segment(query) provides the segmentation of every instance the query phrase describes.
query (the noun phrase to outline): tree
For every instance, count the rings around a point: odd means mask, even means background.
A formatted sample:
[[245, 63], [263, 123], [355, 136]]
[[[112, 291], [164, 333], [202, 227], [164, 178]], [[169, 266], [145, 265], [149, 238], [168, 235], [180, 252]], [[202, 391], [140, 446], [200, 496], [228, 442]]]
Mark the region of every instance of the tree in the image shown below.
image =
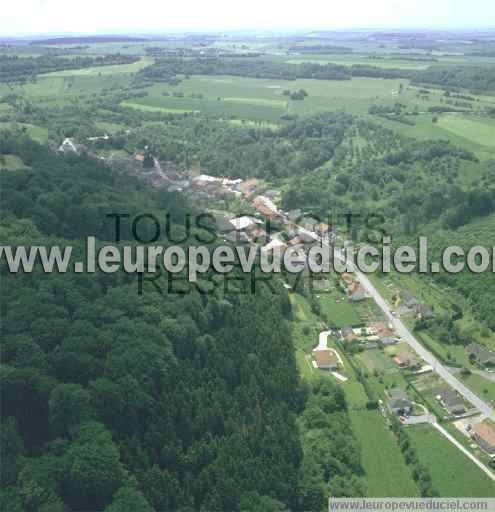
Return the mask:
[[131, 487], [122, 487], [117, 491], [111, 504], [104, 509], [104, 512], [154, 512], [154, 510], [140, 491]]
[[50, 422], [54, 429], [58, 434], [67, 435], [72, 427], [79, 425], [82, 421], [90, 419], [91, 414], [90, 397], [90, 393], [78, 384], [61, 384], [52, 390], [49, 401], [49, 406]]
[[113, 442], [110, 434], [102, 424], [91, 422], [80, 426], [75, 439], [67, 451], [64, 459], [67, 466], [67, 473], [63, 487], [66, 500], [75, 510], [101, 510], [109, 503], [114, 493], [120, 486], [124, 477], [124, 468], [120, 460], [119, 450]]

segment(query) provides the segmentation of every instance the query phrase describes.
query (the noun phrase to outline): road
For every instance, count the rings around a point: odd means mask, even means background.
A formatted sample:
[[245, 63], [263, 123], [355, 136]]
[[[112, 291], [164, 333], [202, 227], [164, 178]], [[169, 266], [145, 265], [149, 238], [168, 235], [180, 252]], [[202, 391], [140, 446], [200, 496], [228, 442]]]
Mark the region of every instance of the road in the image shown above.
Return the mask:
[[[398, 335], [428, 364], [432, 367], [435, 372], [439, 375], [467, 401], [475, 407], [483, 414], [489, 417], [494, 417], [494, 409], [486, 402], [480, 398], [468, 388], [460, 381], [431, 353], [417, 340], [401, 319], [393, 315], [391, 306], [385, 301], [373, 284], [366, 275], [361, 272], [349, 261], [349, 268], [353, 268], [356, 276], [365, 290], [371, 298], [373, 298], [384, 314], [386, 318], [393, 326]], [[304, 228], [300, 227], [299, 230], [312, 237], [317, 241], [329, 247], [328, 241], [323, 240], [319, 235]], [[344, 260], [342, 254], [336, 250], [334, 256], [340, 257], [343, 262]]]

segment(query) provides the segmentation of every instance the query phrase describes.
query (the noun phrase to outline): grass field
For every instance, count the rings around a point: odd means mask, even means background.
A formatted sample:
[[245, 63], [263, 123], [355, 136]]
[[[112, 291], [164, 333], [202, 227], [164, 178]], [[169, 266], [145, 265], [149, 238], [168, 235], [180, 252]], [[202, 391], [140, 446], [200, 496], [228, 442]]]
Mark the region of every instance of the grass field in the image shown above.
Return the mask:
[[437, 139], [449, 140], [453, 143], [475, 153], [479, 158], [484, 160], [488, 159], [495, 158], [495, 138], [493, 135], [495, 128], [495, 120], [459, 114], [445, 114], [439, 115], [437, 124], [432, 122], [433, 115], [429, 114], [421, 114], [414, 117], [415, 126], [409, 126], [373, 116], [375, 121], [401, 134], [421, 140], [433, 140]]
[[[139, 108], [151, 108], [155, 111], [171, 112], [191, 112], [198, 111], [210, 115], [275, 122], [279, 120], [281, 115], [288, 113], [302, 115], [341, 109], [358, 114], [366, 113], [370, 104], [379, 99], [392, 101], [401, 81], [366, 78], [357, 78], [350, 81], [315, 80], [302, 80], [288, 81], [226, 76], [194, 76], [175, 86], [164, 84], [154, 85], [147, 89], [148, 97], [125, 100], [124, 106]], [[308, 92], [308, 97], [303, 101], [292, 101], [282, 94], [284, 89], [296, 90], [302, 88]], [[174, 97], [173, 93], [182, 93], [184, 97]], [[193, 94], [203, 98], [191, 98]]]
[[383, 419], [377, 411], [350, 411], [350, 414], [353, 430], [361, 445], [363, 467], [365, 471], [365, 478], [367, 485], [367, 497], [414, 497], [418, 495], [417, 488], [413, 480], [409, 469], [405, 463], [394, 436], [386, 427]]
[[34, 140], [38, 142], [43, 144], [47, 142], [48, 138], [48, 129], [44, 128], [38, 126], [25, 123], [0, 123], [0, 129], [11, 129], [19, 128], [22, 130]]
[[146, 57], [144, 57], [134, 63], [130, 64], [122, 64], [102, 66], [98, 66], [79, 69], [58, 71], [41, 75], [41, 77], [60, 77], [83, 76], [100, 76], [135, 73], [153, 63], [153, 59]]
[[[347, 326], [356, 326], [361, 323], [361, 319], [357, 312], [355, 307], [350, 303], [347, 300], [344, 295], [336, 293], [331, 293], [329, 294], [325, 293], [320, 296], [321, 312], [325, 315], [329, 322], [339, 328]], [[337, 304], [336, 300], [340, 300]]]
[[367, 350], [359, 354], [357, 357], [365, 368], [369, 371], [373, 372], [375, 370], [379, 372], [387, 370], [395, 369], [396, 367], [391, 358], [385, 354], [382, 350], [378, 349], [374, 349], [370, 350]]
[[4, 155], [0, 155], [0, 170], [7, 170], [11, 171], [20, 170], [26, 169], [27, 167], [19, 157], [15, 155], [10, 155], [6, 154]]
[[430, 426], [416, 426], [407, 430], [417, 452], [419, 461], [428, 468], [432, 478], [433, 487], [438, 491], [441, 496], [452, 497], [493, 497], [495, 493], [495, 484], [462, 453], [439, 433]]
[[438, 121], [440, 127], [457, 135], [478, 144], [492, 148], [495, 148], [495, 119], [484, 118], [450, 114], [441, 116]]

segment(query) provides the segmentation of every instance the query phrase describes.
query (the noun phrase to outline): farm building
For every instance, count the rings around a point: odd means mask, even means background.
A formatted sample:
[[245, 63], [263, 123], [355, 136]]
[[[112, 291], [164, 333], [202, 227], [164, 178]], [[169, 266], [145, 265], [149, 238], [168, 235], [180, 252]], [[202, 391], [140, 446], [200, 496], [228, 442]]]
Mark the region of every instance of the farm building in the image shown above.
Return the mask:
[[471, 433], [473, 438], [484, 451], [493, 456], [495, 455], [495, 423], [487, 418], [473, 426]]
[[488, 367], [495, 367], [495, 353], [490, 351], [482, 345], [478, 343], [470, 343], [467, 347], [469, 357], [475, 361], [477, 365], [483, 368]]

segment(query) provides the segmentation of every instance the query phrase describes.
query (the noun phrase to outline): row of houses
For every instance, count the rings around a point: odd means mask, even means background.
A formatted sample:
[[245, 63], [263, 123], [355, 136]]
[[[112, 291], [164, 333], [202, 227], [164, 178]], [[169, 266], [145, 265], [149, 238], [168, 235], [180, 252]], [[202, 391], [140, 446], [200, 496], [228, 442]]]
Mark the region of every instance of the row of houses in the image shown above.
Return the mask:
[[396, 344], [401, 340], [395, 336], [395, 335], [392, 325], [381, 321], [372, 322], [365, 327], [355, 327], [347, 326], [341, 329], [340, 334], [343, 341], [349, 345], [357, 343], [376, 346], [387, 346]]

